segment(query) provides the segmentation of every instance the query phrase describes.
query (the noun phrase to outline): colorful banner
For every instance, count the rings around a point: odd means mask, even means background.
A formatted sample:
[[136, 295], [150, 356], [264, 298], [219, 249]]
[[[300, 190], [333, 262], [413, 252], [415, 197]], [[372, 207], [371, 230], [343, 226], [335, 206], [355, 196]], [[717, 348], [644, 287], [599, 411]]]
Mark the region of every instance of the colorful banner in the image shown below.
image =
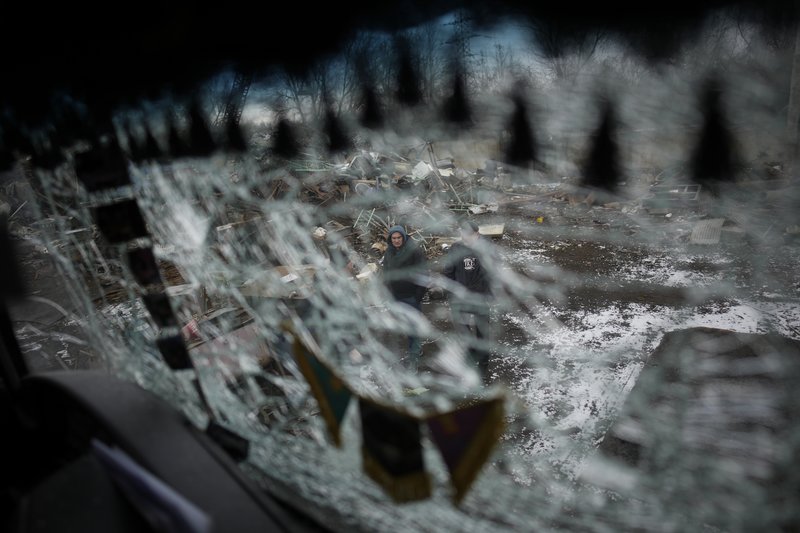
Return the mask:
[[476, 399], [451, 411], [425, 416], [417, 416], [396, 407], [354, 394], [340, 378], [301, 339], [289, 323], [284, 323], [282, 328], [293, 336], [294, 356], [320, 407], [320, 411], [337, 446], [341, 446], [340, 427], [351, 397], [356, 396], [359, 406], [362, 435], [362, 456], [364, 472], [384, 489], [391, 498], [398, 503], [422, 500], [430, 497], [432, 492], [431, 478], [424, 464], [422, 424], [427, 423], [430, 437], [439, 450], [448, 469], [454, 490], [453, 503], [460, 503], [471, 487], [505, 428], [504, 398]]
[[425, 468], [421, 440], [420, 420], [407, 413], [376, 403], [371, 400], [359, 397], [359, 403], [362, 431], [362, 450], [363, 466], [365, 473], [382, 487], [397, 502], [417, 501], [431, 496], [431, 484], [430, 477]]
[[455, 490], [454, 501], [459, 504], [468, 491], [502, 433], [505, 425], [502, 397], [485, 400], [444, 413], [432, 416], [427, 421], [432, 439], [439, 449], [451, 475], [451, 482]]
[[293, 334], [294, 338], [293, 350], [295, 359], [301, 371], [306, 379], [317, 402], [330, 434], [337, 447], [341, 446], [340, 427], [350, 401], [352, 394], [343, 381], [318, 358], [303, 342], [297, 334]]

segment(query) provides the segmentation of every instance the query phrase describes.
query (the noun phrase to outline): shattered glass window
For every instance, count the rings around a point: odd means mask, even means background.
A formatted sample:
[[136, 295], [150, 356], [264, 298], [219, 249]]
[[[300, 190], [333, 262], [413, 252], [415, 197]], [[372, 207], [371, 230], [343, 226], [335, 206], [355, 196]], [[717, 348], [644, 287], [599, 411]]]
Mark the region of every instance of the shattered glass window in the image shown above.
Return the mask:
[[[556, 34], [530, 39], [531, 27], [508, 24], [477, 31], [455, 13], [395, 35], [366, 31], [355, 36], [338, 56], [321, 59], [309, 73], [220, 71], [189, 100], [166, 97], [115, 111], [103, 133], [57, 150], [49, 132], [28, 132], [33, 149], [17, 151], [14, 167], [4, 174], [0, 199], [19, 249], [29, 295], [11, 308], [17, 339], [33, 371], [97, 369], [131, 380], [172, 403], [201, 429], [213, 424], [250, 445], [240, 467], [260, 486], [337, 531], [691, 531], [779, 530], [798, 526], [798, 380], [800, 309], [798, 190], [794, 166], [796, 131], [787, 131], [787, 112], [797, 121], [793, 33], [771, 36], [726, 16], [710, 17], [699, 38], [656, 69], [610, 34], [589, 35], [561, 50]], [[65, 99], [64, 108], [79, 122], [89, 116], [80, 101]], [[15, 121], [4, 118], [6, 141]]]

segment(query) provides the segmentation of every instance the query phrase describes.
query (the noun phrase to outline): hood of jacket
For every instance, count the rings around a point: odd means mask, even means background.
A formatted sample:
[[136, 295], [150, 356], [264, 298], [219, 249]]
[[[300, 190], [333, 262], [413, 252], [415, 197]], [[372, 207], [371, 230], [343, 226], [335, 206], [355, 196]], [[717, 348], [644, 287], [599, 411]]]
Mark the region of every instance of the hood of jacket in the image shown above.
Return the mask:
[[390, 228], [387, 237], [387, 242], [391, 248], [392, 247], [391, 238], [392, 234], [398, 232], [402, 234], [403, 238], [404, 245], [408, 240], [408, 235], [405, 230], [403, 226], [399, 225], [395, 225]]

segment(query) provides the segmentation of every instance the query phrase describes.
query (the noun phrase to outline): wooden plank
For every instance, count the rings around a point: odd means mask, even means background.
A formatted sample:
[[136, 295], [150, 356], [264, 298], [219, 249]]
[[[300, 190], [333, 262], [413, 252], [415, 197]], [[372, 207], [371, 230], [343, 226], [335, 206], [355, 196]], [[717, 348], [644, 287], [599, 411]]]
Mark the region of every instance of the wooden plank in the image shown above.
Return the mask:
[[479, 225], [479, 233], [487, 237], [495, 238], [503, 236], [505, 224], [503, 223], [501, 224]]

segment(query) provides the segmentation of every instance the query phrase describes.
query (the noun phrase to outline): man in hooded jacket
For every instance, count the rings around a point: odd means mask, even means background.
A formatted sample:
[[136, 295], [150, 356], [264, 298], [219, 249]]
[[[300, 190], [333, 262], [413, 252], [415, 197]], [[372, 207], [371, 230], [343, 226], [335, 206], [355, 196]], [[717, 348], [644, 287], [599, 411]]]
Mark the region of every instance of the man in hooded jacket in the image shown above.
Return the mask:
[[[383, 257], [383, 276], [385, 284], [394, 298], [398, 301], [421, 311], [421, 303], [426, 291], [426, 286], [423, 278], [427, 273], [427, 262], [423, 252], [408, 235], [404, 227], [399, 225], [390, 228], [387, 236], [388, 247]], [[408, 335], [408, 368], [416, 371], [422, 352], [421, 340], [417, 335]]]
[[455, 327], [462, 337], [469, 340], [469, 356], [477, 366], [484, 382], [488, 382], [489, 351], [487, 347], [492, 341], [490, 322], [490, 304], [492, 293], [489, 274], [487, 270], [487, 259], [481, 251], [480, 236], [478, 225], [473, 221], [465, 221], [461, 226], [462, 241], [453, 244], [443, 262], [442, 274], [459, 284], [465, 289], [464, 293], [451, 299], [451, 307]]

